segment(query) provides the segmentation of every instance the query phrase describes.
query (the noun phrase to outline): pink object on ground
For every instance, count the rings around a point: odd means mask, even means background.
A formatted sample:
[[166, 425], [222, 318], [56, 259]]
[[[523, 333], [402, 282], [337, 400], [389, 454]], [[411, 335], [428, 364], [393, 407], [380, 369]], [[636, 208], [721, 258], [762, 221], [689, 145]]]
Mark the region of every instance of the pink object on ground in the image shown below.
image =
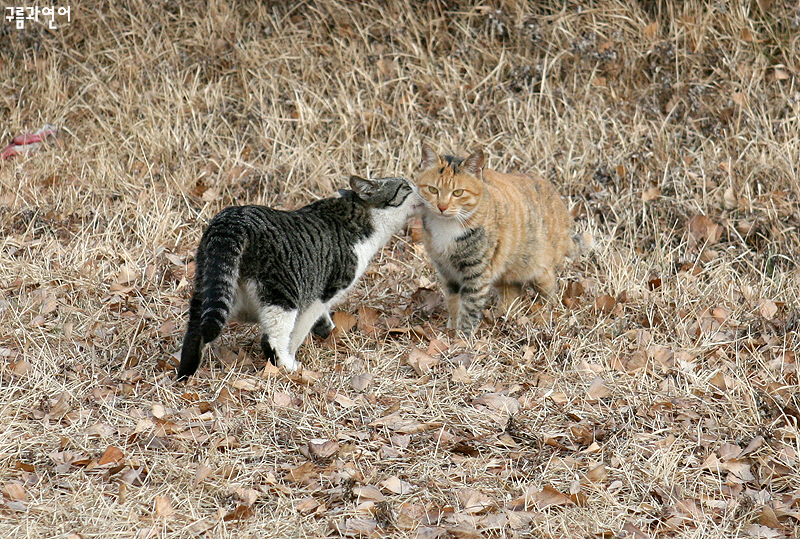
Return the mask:
[[30, 153], [34, 152], [40, 148], [42, 142], [49, 137], [54, 137], [57, 133], [57, 129], [49, 124], [46, 124], [34, 134], [26, 133], [19, 135], [13, 139], [12, 143], [5, 147], [0, 154], [0, 159], [7, 160], [17, 155]]

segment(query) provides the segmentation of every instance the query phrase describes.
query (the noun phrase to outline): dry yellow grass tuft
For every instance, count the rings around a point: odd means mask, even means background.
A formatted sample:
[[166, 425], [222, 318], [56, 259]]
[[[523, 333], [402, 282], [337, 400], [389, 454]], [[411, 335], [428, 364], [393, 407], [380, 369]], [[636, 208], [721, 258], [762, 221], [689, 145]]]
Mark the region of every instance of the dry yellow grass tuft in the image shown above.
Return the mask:
[[[0, 42], [0, 144], [50, 123], [61, 129], [57, 140], [37, 153], [0, 162], [0, 536], [5, 537], [483, 537], [796, 537], [800, 530], [798, 395], [800, 132], [800, 9], [789, 0], [456, 2], [143, 2], [72, 4], [71, 22], [53, 30], [29, 20], [21, 31], [3, 18]], [[199, 374], [184, 386], [172, 382], [191, 283], [192, 255], [207, 220], [227, 204], [260, 203], [292, 208], [333, 193], [351, 173], [415, 176], [423, 139], [460, 153], [484, 145], [492, 168], [533, 171], [554, 180], [596, 246], [562, 274], [563, 305], [542, 307], [530, 298], [507, 316], [494, 310], [474, 340], [464, 343], [444, 329], [446, 316], [425, 252], [409, 230], [384, 249], [339, 316], [353, 327], [328, 341], [309, 340], [298, 358], [311, 370], [287, 377], [264, 365], [253, 330], [231, 327], [212, 348]]]

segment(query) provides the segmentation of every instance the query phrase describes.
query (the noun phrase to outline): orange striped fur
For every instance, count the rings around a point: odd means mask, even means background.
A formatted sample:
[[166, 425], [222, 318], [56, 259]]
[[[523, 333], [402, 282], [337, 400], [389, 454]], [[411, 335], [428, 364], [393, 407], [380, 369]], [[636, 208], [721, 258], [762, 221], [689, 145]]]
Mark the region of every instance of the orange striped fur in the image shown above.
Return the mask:
[[442, 282], [450, 317], [448, 326], [470, 334], [481, 321], [484, 307], [493, 287], [499, 290], [503, 309], [507, 311], [522, 293], [523, 286], [530, 282], [543, 297], [552, 300], [557, 297], [556, 270], [563, 262], [564, 257], [576, 255], [576, 246], [572, 237], [572, 220], [567, 208], [552, 183], [540, 177], [515, 173], [501, 173], [484, 167], [484, 153], [479, 149], [465, 159], [437, 154], [426, 144], [422, 144], [422, 172], [417, 180], [418, 192], [426, 203], [423, 215], [423, 236], [426, 249]]

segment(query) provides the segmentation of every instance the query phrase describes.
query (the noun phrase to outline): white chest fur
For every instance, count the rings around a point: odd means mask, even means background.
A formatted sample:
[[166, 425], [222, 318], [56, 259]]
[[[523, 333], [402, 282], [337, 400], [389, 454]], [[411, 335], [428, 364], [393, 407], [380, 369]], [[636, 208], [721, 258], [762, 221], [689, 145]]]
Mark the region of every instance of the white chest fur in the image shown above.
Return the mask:
[[456, 239], [463, 235], [466, 231], [463, 225], [455, 218], [446, 218], [433, 215], [426, 215], [423, 220], [426, 248], [434, 253], [442, 254], [446, 254], [450, 252], [454, 246]]
[[[372, 258], [382, 246], [386, 244], [393, 235], [407, 219], [414, 207], [412, 201], [410, 200], [400, 206], [378, 209], [373, 209], [371, 213], [373, 228], [372, 234], [352, 247], [357, 258], [357, 265], [353, 284], [362, 276]], [[337, 294], [337, 298], [344, 296], [349, 288]]]

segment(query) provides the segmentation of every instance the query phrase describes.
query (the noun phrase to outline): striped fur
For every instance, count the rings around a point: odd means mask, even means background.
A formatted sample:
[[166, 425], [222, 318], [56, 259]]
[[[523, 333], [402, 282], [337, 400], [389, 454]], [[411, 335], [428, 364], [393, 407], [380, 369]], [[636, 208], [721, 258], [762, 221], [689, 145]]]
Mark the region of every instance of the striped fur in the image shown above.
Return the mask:
[[203, 346], [218, 337], [229, 319], [259, 323], [262, 332], [261, 345], [266, 357], [291, 372], [300, 366], [294, 359], [298, 348], [310, 331], [324, 337], [334, 328], [329, 309], [341, 300], [365, 270], [371, 258], [421, 204], [410, 183], [402, 178], [367, 180], [354, 176], [350, 180], [351, 191], [340, 191], [341, 197], [320, 200], [295, 211], [282, 211], [262, 206], [228, 207], [214, 217], [203, 234], [196, 256], [195, 290], [189, 306], [189, 319], [183, 343], [177, 379], [182, 380], [195, 373], [201, 360]]
[[418, 191], [425, 202], [423, 214], [423, 237], [427, 251], [442, 282], [450, 317], [448, 327], [470, 334], [482, 320], [484, 308], [494, 286], [499, 289], [503, 309], [507, 311], [520, 296], [524, 285], [531, 282], [545, 299], [555, 299], [557, 289], [555, 271], [566, 255], [573, 256], [577, 252], [571, 233], [572, 219], [563, 201], [551, 183], [539, 177], [517, 174], [505, 174], [484, 168], [484, 154], [480, 149], [465, 159], [449, 156], [438, 156], [428, 145], [423, 144], [422, 172], [417, 181]]

